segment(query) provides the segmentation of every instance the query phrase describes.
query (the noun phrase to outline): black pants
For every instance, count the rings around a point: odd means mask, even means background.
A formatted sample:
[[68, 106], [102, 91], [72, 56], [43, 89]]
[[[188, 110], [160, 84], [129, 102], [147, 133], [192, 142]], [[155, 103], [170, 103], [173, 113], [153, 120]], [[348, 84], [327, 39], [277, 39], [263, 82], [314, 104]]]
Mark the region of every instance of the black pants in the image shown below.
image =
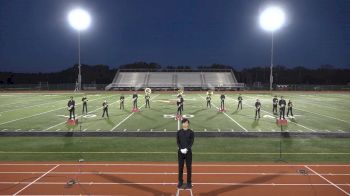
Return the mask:
[[210, 107], [211, 109], [211, 102], [209, 101], [207, 101], [207, 107]]
[[146, 100], [146, 107], [145, 105], [146, 109], [148, 106], [150, 109], [150, 102], [147, 98]]
[[134, 100], [133, 103], [133, 108], [137, 108], [137, 100]]
[[180, 108], [181, 108], [181, 112], [185, 111], [184, 110], [184, 108], [183, 103]]
[[225, 107], [224, 100], [221, 101], [220, 109], [224, 110]]
[[124, 102], [120, 102], [120, 109], [124, 109]]
[[258, 109], [256, 109], [255, 114], [255, 118], [257, 118], [257, 115], [259, 119], [260, 117], [260, 108]]
[[282, 116], [284, 120], [285, 118], [285, 107], [281, 107], [280, 110], [280, 117], [279, 117], [281, 120]]
[[178, 181], [179, 183], [183, 183], [183, 174], [184, 164], [186, 160], [187, 178], [187, 184], [191, 184], [192, 182], [192, 151], [190, 150], [186, 153], [188, 154], [182, 154], [180, 150], [178, 150]]
[[287, 116], [288, 117], [290, 111], [291, 115], [292, 116], [293, 116], [292, 107], [288, 107]]
[[104, 108], [103, 110], [103, 114], [102, 116], [103, 118], [106, 112], [106, 116], [109, 117], [108, 112], [108, 108]]
[[273, 112], [274, 114], [277, 113], [277, 105], [273, 105]]
[[82, 113], [84, 114], [84, 110], [85, 111], [87, 115], [87, 103], [83, 103], [83, 109]]
[[75, 110], [73, 107], [70, 111], [69, 109], [70, 115], [70, 119], [72, 119], [72, 116], [74, 120], [75, 118]]
[[178, 106], [177, 111], [177, 115], [182, 115], [182, 113], [181, 106]]
[[237, 109], [238, 111], [239, 107], [240, 107], [242, 111], [242, 101], [239, 101], [238, 104]]

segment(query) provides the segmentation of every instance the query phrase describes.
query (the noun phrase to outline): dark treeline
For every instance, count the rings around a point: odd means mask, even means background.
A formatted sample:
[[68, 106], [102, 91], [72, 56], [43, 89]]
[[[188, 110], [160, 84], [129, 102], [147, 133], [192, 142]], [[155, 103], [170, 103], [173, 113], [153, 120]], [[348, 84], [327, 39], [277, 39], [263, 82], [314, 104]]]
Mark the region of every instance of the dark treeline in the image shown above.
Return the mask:
[[[303, 84], [346, 85], [350, 83], [350, 69], [340, 69], [330, 65], [323, 65], [316, 69], [309, 69], [301, 66], [292, 68], [279, 65], [274, 67], [273, 71], [274, 81], [275, 84]], [[232, 69], [238, 81], [250, 85], [256, 82], [260, 82], [263, 84], [268, 84], [270, 76], [270, 67], [260, 67], [246, 68], [241, 70], [237, 70], [232, 66], [219, 64], [215, 64], [207, 66], [199, 66], [196, 68], [189, 66], [176, 66], [172, 65], [166, 66], [162, 66], [156, 63], [136, 62], [129, 64], [121, 65], [119, 69], [136, 69], [159, 70], [204, 70], [209, 69], [213, 70], [218, 69]], [[74, 83], [76, 80], [78, 72], [78, 66], [74, 64], [74, 66], [63, 71], [51, 73], [22, 73], [0, 72], [0, 84], [36, 84], [40, 82], [47, 82], [52, 84], [67, 83]], [[82, 65], [82, 79], [83, 83], [109, 84], [112, 81], [118, 69], [116, 68], [111, 68], [106, 65]]]

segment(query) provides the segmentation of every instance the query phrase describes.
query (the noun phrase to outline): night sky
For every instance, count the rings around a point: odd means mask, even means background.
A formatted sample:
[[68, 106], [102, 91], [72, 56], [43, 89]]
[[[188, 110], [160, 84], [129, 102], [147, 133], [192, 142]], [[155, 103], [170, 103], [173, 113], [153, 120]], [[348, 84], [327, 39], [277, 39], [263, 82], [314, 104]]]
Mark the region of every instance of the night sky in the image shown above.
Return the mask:
[[[254, 0], [86, 0], [77, 1], [71, 0], [0, 0], [0, 71], [31, 72], [47, 72], [63, 70], [78, 62], [77, 47], [77, 32], [68, 24], [67, 17], [70, 10], [78, 7], [88, 10], [92, 17], [92, 24], [89, 29], [81, 33], [82, 64], [105, 64], [113, 67], [138, 61], [155, 62], [165, 66], [172, 65], [188, 65], [192, 66], [205, 65], [216, 63], [230, 65], [237, 69], [258, 66], [269, 66], [271, 34], [262, 30], [258, 22], [259, 12], [272, 1]], [[275, 64], [282, 64], [290, 67], [299, 66], [315, 68], [323, 64], [329, 64], [339, 67], [350, 68], [350, 0], [290, 0], [288, 1], [274, 1], [286, 10], [287, 18], [287, 24], [275, 34]]]

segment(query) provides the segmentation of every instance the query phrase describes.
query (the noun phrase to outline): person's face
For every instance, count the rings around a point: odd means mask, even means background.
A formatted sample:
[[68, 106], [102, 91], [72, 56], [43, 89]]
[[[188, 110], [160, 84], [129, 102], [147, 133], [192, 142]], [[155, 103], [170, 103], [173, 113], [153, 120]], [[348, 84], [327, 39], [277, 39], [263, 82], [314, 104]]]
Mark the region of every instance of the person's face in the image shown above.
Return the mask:
[[188, 121], [187, 121], [183, 123], [182, 122], [183, 129], [188, 129], [189, 125]]

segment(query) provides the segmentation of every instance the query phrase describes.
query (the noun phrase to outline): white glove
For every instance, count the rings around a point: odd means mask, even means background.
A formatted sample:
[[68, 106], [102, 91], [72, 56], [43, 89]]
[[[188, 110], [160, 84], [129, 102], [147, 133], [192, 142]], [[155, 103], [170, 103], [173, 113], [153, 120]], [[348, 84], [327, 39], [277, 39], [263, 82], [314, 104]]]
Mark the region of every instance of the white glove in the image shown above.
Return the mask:
[[188, 152], [187, 148], [182, 149], [180, 150], [182, 154], [186, 154]]

